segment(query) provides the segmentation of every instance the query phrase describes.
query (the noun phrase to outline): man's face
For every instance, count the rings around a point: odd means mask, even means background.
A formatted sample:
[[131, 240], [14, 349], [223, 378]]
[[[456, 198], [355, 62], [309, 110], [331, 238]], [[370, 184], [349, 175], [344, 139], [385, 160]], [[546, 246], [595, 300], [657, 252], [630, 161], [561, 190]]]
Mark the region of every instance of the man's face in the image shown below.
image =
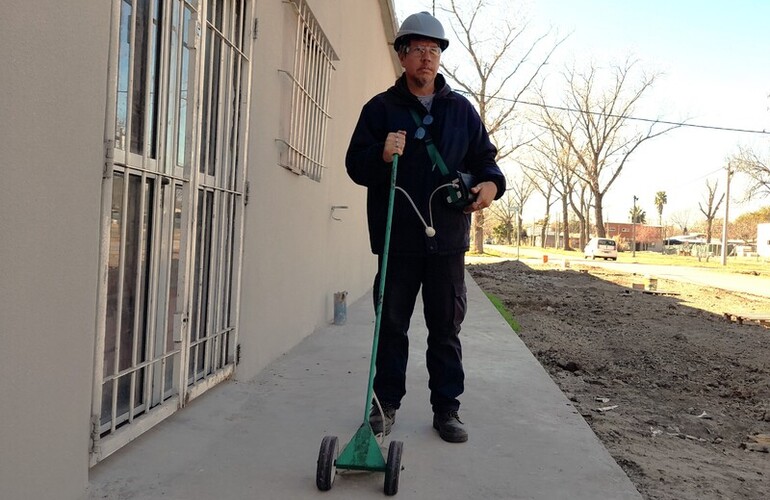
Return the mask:
[[427, 39], [416, 39], [410, 41], [408, 48], [400, 52], [399, 58], [401, 63], [405, 70], [406, 75], [411, 84], [421, 88], [432, 85], [439, 68], [441, 50], [438, 44], [434, 41]]

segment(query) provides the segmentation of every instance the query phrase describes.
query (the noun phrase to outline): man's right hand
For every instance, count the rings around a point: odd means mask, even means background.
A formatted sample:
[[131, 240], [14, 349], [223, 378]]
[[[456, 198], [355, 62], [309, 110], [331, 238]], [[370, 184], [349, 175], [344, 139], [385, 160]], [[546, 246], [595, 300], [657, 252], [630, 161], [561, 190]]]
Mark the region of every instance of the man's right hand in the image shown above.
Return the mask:
[[393, 161], [393, 155], [395, 154], [402, 155], [404, 149], [406, 137], [406, 131], [402, 130], [389, 133], [386, 139], [382, 157], [385, 162], [389, 163]]

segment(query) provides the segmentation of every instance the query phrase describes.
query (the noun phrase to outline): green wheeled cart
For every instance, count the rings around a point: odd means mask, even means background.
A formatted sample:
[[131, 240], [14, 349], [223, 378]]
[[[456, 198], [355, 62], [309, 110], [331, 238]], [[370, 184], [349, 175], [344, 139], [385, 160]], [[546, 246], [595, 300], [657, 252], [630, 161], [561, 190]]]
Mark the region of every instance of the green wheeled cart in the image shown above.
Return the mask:
[[373, 388], [376, 355], [378, 344], [385, 284], [393, 209], [395, 196], [398, 155], [393, 155], [386, 228], [376, 307], [376, 317], [363, 422], [349, 443], [339, 453], [339, 442], [337, 436], [325, 436], [321, 443], [317, 464], [316, 485], [320, 491], [329, 491], [333, 485], [337, 469], [379, 472], [385, 472], [384, 493], [391, 496], [397, 494], [401, 467], [403, 445], [402, 441], [391, 441], [385, 459], [369, 422], [369, 409], [374, 395]]

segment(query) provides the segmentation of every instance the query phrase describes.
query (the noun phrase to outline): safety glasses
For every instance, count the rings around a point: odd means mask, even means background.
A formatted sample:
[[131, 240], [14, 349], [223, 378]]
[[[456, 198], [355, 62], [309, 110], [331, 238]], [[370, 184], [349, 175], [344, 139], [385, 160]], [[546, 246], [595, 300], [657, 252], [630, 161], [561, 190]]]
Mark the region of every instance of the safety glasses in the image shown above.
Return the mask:
[[418, 45], [416, 46], [405, 47], [404, 51], [406, 55], [410, 55], [413, 57], [419, 57], [421, 58], [427, 54], [434, 58], [438, 58], [441, 54], [441, 48], [437, 46], [428, 46]]

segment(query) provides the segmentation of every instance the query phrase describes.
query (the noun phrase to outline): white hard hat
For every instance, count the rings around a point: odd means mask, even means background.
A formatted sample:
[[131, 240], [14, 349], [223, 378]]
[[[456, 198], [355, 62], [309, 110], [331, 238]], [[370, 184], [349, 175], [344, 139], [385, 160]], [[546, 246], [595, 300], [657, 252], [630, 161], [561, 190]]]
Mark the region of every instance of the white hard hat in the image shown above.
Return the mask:
[[403, 44], [413, 37], [422, 37], [435, 39], [443, 51], [448, 47], [449, 41], [445, 36], [444, 30], [442, 24], [434, 17], [430, 13], [423, 11], [409, 16], [403, 21], [394, 41], [394, 47], [397, 52]]

